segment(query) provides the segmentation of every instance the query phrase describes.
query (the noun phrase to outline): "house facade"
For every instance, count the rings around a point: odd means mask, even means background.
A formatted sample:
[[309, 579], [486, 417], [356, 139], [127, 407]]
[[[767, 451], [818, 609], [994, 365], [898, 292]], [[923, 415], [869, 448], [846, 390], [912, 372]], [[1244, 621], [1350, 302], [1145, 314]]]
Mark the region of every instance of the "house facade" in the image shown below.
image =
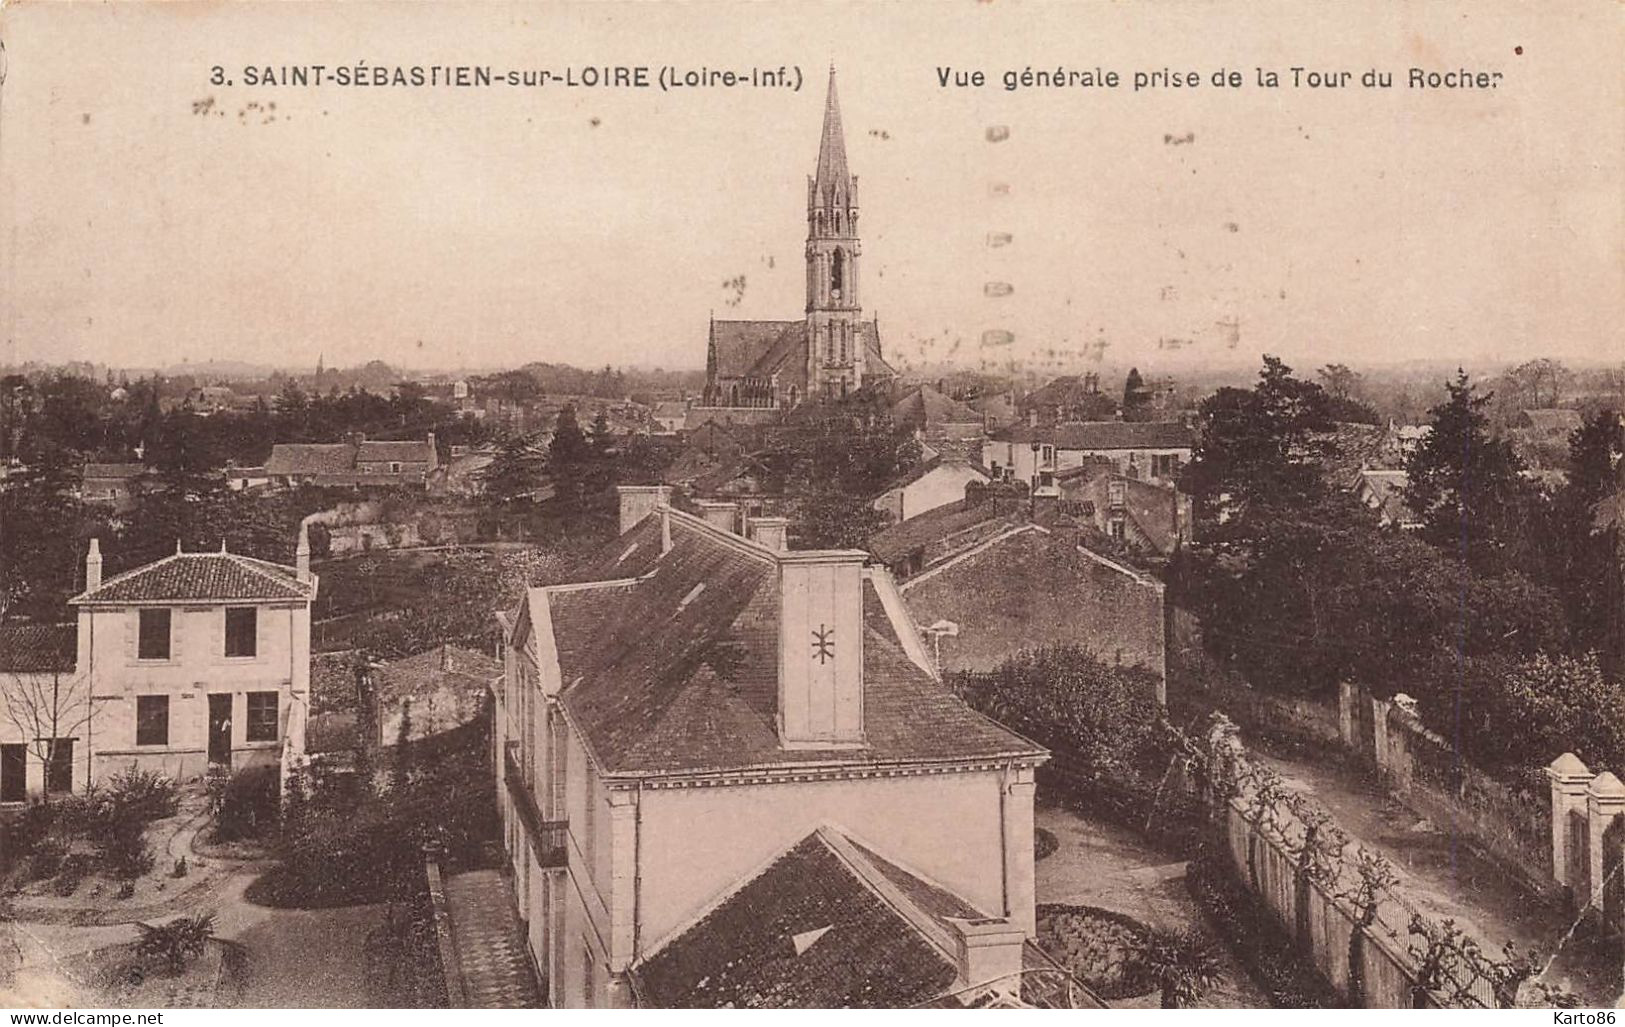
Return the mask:
[[996, 433], [983, 445], [983, 464], [1002, 476], [1027, 483], [1035, 494], [1056, 494], [1056, 476], [1097, 457], [1109, 461], [1118, 473], [1141, 480], [1173, 484], [1181, 468], [1191, 460], [1195, 442], [1194, 430], [1178, 422], [1144, 422], [1102, 421], [1044, 425], [1020, 424]]
[[76, 667], [93, 706], [86, 730], [89, 780], [96, 781], [133, 766], [182, 780], [203, 773], [211, 764], [235, 767], [278, 762], [287, 752], [302, 754], [309, 699], [310, 611], [319, 583], [310, 570], [308, 540], [302, 528], [293, 567], [225, 552], [182, 552], [103, 580], [99, 542], [92, 540], [86, 560], [86, 590], [69, 601], [77, 613]]
[[70, 624], [16, 624], [0, 627], [0, 807], [52, 795], [81, 791], [87, 781], [90, 698], [76, 667], [75, 626]]
[[933, 459], [922, 463], [919, 468], [876, 498], [872, 504], [875, 509], [890, 515], [894, 523], [961, 500], [965, 497], [966, 486], [972, 482], [987, 483], [990, 478], [989, 473], [977, 465], [953, 459]]
[[[784, 960], [781, 953], [840, 954], [878, 918], [905, 937], [917, 959], [888, 979], [887, 1003], [1017, 979], [1034, 953], [1033, 774], [1046, 752], [966, 707], [943, 687], [889, 576], [856, 551], [787, 551], [782, 518], [747, 521], [747, 536], [673, 508], [664, 485], [621, 488], [621, 535], [552, 584], [533, 588], [502, 619], [507, 643], [497, 699], [494, 753], [509, 859], [528, 944], [554, 1006], [866, 1004], [877, 994], [848, 988], [820, 959]], [[795, 907], [796, 895], [762, 883], [775, 874], [803, 881], [816, 871], [823, 893], [816, 907]], [[730, 929], [743, 903], [755, 935]], [[728, 984], [699, 966], [732, 967]], [[919, 895], [941, 896], [922, 912]]]

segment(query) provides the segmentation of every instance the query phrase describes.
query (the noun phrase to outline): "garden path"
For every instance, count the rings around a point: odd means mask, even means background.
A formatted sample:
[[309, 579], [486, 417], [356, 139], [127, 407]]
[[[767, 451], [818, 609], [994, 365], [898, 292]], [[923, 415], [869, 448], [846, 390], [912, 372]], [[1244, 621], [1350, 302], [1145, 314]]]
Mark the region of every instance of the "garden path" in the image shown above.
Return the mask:
[[[1125, 829], [1059, 807], [1043, 805], [1036, 812], [1036, 825], [1056, 836], [1058, 849], [1035, 865], [1037, 903], [1062, 903], [1094, 906], [1122, 913], [1156, 929], [1194, 930], [1217, 942], [1223, 966], [1221, 981], [1195, 1004], [1207, 1008], [1269, 1008], [1270, 1002], [1207, 923], [1185, 884], [1186, 863], [1168, 861], [1167, 855]], [[1112, 1006], [1157, 1005], [1156, 994], [1143, 999], [1111, 1002]]]
[[[1549, 953], [1571, 926], [1572, 918], [1528, 893], [1519, 882], [1458, 837], [1419, 816], [1365, 774], [1341, 761], [1314, 759], [1307, 755], [1279, 756], [1255, 746], [1249, 751], [1277, 771], [1286, 786], [1310, 796], [1334, 817], [1340, 829], [1359, 844], [1386, 857], [1402, 875], [1399, 889], [1408, 903], [1438, 921], [1452, 919], [1494, 955], [1510, 939], [1522, 952]], [[1612, 1006], [1620, 994], [1620, 972], [1617, 957], [1607, 953], [1601, 944], [1580, 936], [1565, 944], [1544, 980], [1581, 996], [1588, 1005]]]

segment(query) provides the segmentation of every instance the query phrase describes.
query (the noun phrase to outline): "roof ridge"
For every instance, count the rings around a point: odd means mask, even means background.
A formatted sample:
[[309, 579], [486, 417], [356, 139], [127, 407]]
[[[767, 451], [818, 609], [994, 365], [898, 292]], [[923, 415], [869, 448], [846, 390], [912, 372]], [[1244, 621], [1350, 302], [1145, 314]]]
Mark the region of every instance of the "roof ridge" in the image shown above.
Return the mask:
[[[819, 827], [813, 834], [847, 867], [854, 877], [936, 949], [949, 965], [957, 966], [957, 945], [949, 930], [942, 922], [922, 908], [865, 855], [858, 844], [842, 832], [827, 824]], [[911, 872], [899, 867], [905, 873]]]
[[296, 577], [297, 573], [291, 577], [279, 572], [274, 579], [270, 571], [259, 565], [264, 564], [273, 567], [281, 566], [240, 554], [223, 551], [219, 553], [206, 553], [197, 555], [209, 555], [226, 557], [245, 569], [279, 585], [291, 585], [298, 587], [306, 584]]

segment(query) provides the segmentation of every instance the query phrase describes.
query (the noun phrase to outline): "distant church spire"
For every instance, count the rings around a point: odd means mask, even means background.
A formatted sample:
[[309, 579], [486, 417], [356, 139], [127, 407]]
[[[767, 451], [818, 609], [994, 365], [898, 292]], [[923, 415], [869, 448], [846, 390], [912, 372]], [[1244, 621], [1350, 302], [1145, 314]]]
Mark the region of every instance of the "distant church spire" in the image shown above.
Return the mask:
[[866, 330], [862, 323], [860, 288], [861, 245], [858, 233], [857, 178], [849, 173], [834, 70], [831, 66], [817, 165], [808, 182], [808, 234], [805, 251], [807, 274], [806, 380], [808, 394], [842, 395], [863, 385], [866, 359]]
[[848, 169], [836, 83], [835, 69], [832, 64], [828, 82], [822, 132], [814, 182], [815, 193], [823, 198], [833, 195], [843, 201], [850, 197], [852, 182]]

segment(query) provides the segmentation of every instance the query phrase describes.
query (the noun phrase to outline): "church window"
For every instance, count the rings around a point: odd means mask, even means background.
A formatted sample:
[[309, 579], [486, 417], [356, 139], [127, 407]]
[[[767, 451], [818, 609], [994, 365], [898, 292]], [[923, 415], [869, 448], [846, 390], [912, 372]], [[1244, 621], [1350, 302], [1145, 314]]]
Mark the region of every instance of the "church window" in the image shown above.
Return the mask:
[[844, 285], [845, 269], [844, 251], [838, 249], [834, 252], [831, 270], [831, 290], [834, 297], [839, 298], [842, 294]]
[[731, 387], [730, 396], [730, 406], [739, 406], [739, 389], [737, 384]]

